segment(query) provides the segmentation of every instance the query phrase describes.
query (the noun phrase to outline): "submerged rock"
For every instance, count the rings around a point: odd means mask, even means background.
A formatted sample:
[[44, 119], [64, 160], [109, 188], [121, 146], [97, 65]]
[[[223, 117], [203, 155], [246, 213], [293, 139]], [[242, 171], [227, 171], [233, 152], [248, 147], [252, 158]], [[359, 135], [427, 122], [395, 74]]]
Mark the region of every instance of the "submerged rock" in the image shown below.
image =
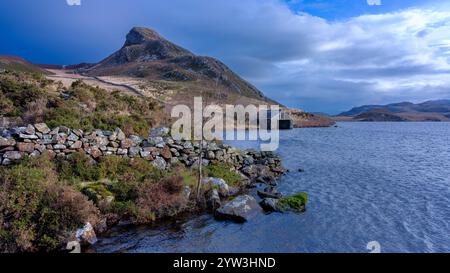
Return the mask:
[[282, 197], [282, 194], [277, 191], [275, 187], [271, 186], [268, 187], [263, 190], [265, 191], [262, 191], [258, 190], [257, 193], [259, 197], [264, 198], [269, 198], [278, 199]]
[[261, 213], [262, 211], [255, 198], [249, 195], [243, 195], [237, 197], [220, 208], [215, 211], [215, 218], [223, 220], [231, 220], [240, 223], [245, 222]]
[[282, 210], [277, 206], [278, 200], [279, 199], [269, 198], [264, 198], [260, 203], [261, 206], [265, 211], [270, 212], [282, 212]]

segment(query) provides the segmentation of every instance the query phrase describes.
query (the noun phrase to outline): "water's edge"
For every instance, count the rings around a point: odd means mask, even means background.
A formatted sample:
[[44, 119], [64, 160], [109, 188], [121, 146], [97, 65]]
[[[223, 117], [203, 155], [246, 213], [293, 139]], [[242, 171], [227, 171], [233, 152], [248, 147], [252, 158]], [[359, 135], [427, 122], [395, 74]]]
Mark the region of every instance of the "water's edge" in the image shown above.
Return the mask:
[[[113, 230], [109, 236], [103, 237], [93, 249], [98, 252], [367, 252], [367, 244], [372, 241], [379, 242], [383, 252], [450, 252], [450, 210], [448, 206], [450, 199], [450, 124], [444, 123], [338, 123], [338, 128], [324, 128], [298, 129], [282, 132], [279, 152], [286, 168], [292, 170], [279, 182], [279, 190], [286, 194], [302, 191], [308, 192], [310, 201], [305, 214], [288, 213], [284, 214], [275, 213], [257, 218], [243, 225], [216, 221], [209, 215], [191, 216], [154, 227], [122, 227]], [[257, 143], [235, 143], [230, 144], [244, 148], [257, 147]], [[296, 172], [300, 168], [305, 169], [304, 173]]]

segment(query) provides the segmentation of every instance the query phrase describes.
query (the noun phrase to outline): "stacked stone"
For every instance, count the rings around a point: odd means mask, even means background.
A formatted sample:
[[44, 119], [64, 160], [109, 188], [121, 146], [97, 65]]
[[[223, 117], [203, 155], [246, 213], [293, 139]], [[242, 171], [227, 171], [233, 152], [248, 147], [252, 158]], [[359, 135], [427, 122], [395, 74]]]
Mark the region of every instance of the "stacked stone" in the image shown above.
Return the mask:
[[[90, 155], [93, 159], [97, 160], [104, 156], [113, 155], [131, 158], [143, 158], [150, 161], [159, 169], [165, 169], [178, 162], [190, 167], [195, 167], [197, 163], [201, 145], [197, 142], [174, 140], [169, 134], [169, 128], [156, 128], [151, 130], [148, 139], [135, 135], [126, 136], [119, 127], [113, 131], [101, 130], [95, 130], [89, 133], [78, 129], [72, 129], [62, 126], [51, 129], [44, 123], [40, 123], [23, 127], [16, 127], [8, 129], [0, 129], [0, 160], [3, 165], [9, 165], [25, 156], [37, 157], [45, 151], [52, 157], [64, 158], [73, 153], [80, 152]], [[269, 152], [259, 152], [251, 150], [241, 151], [225, 144], [214, 142], [203, 142], [203, 164], [208, 165], [215, 162], [228, 163], [249, 177], [254, 177], [268, 171], [278, 174], [283, 173], [280, 158]]]

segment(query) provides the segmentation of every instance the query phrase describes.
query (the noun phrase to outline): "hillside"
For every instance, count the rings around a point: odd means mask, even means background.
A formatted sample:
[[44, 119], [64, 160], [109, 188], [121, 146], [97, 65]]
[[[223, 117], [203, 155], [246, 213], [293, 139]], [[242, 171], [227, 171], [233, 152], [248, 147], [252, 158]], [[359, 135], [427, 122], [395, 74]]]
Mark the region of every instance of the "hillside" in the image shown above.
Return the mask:
[[268, 101], [273, 102], [255, 87], [241, 78], [224, 64], [218, 60], [210, 57], [198, 56], [187, 50], [167, 40], [152, 29], [135, 27], [128, 34], [122, 48], [105, 59], [91, 66], [86, 66], [77, 70], [82, 74], [96, 77], [113, 76], [129, 77], [142, 79], [144, 83], [155, 89], [156, 84], [170, 85], [171, 91], [170, 96], [173, 102], [184, 101], [196, 95], [202, 95], [212, 101], [250, 103], [257, 101]]
[[80, 80], [73, 81], [70, 86], [66, 87], [60, 82], [49, 79], [41, 74], [32, 74], [25, 72], [7, 70], [0, 73], [0, 127], [4, 127], [34, 123], [44, 122], [51, 126], [63, 126], [87, 130], [99, 129], [110, 130], [119, 127], [129, 134], [140, 134], [145, 135], [151, 127], [168, 123], [168, 116], [164, 113], [161, 103], [152, 99], [129, 95], [119, 91], [111, 91], [89, 85]]
[[416, 104], [409, 102], [405, 102], [382, 105], [366, 105], [354, 108], [346, 112], [339, 114], [336, 118], [340, 120], [363, 121], [450, 121], [450, 100], [435, 100]]
[[40, 68], [40, 67], [29, 62], [19, 57], [11, 55], [0, 55], [0, 70], [11, 70], [25, 72], [32, 73], [45, 74], [47, 75], [52, 74], [51, 73], [44, 69]]

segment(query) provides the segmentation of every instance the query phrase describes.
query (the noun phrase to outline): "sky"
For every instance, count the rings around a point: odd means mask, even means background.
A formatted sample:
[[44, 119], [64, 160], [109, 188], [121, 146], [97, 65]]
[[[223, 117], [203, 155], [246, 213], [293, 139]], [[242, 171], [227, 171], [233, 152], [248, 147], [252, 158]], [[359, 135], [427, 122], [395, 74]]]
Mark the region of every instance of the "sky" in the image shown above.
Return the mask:
[[405, 101], [419, 102], [434, 99], [450, 99], [450, 0], [283, 0], [41, 0], [37, 1], [21, 0], [1, 0], [0, 5], [0, 53], [17, 55], [36, 63], [71, 64], [86, 62], [98, 62], [122, 46], [127, 32], [135, 25], [153, 28], [168, 39], [200, 55], [212, 56], [219, 59], [270, 97], [287, 106], [300, 108], [308, 111], [335, 114], [363, 104], [381, 104]]

